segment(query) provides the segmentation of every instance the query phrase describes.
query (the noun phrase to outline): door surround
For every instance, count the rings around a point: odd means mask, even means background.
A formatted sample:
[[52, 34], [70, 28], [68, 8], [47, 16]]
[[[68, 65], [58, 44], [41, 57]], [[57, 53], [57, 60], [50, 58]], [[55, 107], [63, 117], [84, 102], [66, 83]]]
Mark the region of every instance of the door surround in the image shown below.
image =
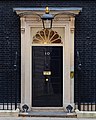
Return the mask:
[[[54, 19], [53, 24], [53, 28], [62, 29], [64, 29], [64, 33], [63, 44], [62, 43], [63, 49], [63, 108], [66, 109], [66, 106], [70, 104], [74, 107], [74, 77], [71, 78], [70, 75], [71, 72], [74, 72], [74, 30], [75, 26], [74, 25], [75, 19], [75, 15], [79, 14], [79, 12], [83, 9], [81, 8], [74, 7], [72, 8], [64, 8], [60, 7], [56, 8], [52, 7], [53, 8], [49, 8], [51, 13], [54, 15], [54, 14], [63, 13], [67, 13], [65, 14], [60, 14]], [[13, 10], [20, 16], [21, 26], [21, 107], [23, 104], [27, 104], [31, 110], [32, 102], [32, 82], [31, 77], [32, 79], [31, 72], [32, 74], [31, 61], [31, 47], [32, 45], [35, 46], [32, 43], [32, 39], [31, 30], [37, 29], [38, 32], [38, 28], [42, 29], [42, 24], [41, 20], [37, 15], [33, 15], [33, 13], [36, 13], [41, 15], [45, 13], [44, 12], [45, 8], [14, 8]], [[48, 45], [50, 46], [53, 44], [46, 44], [48, 47]], [[54, 45], [58, 46], [61, 44], [55, 44]], [[74, 14], [72, 15], [68, 14], [70, 13]], [[45, 44], [41, 44], [42, 46]]]

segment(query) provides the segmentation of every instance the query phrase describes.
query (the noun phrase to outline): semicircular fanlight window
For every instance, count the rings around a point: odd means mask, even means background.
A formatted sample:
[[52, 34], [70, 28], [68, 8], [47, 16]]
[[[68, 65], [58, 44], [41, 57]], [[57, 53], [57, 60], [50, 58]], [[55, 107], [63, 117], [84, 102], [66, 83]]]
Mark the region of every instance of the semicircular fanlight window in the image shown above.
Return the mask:
[[62, 43], [61, 40], [61, 38], [57, 32], [52, 30], [53, 29], [44, 29], [42, 30], [37, 32], [35, 36], [33, 38], [33, 42], [31, 43], [34, 43], [37, 44], [35, 43], [40, 44], [45, 44], [58, 43]]

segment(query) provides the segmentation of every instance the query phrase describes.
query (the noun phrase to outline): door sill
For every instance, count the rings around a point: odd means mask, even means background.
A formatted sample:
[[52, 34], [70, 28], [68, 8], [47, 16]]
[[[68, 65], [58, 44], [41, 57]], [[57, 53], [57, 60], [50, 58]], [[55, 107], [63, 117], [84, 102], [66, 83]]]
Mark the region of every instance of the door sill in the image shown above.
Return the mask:
[[64, 108], [62, 107], [32, 107], [31, 110], [34, 111], [64, 111]]

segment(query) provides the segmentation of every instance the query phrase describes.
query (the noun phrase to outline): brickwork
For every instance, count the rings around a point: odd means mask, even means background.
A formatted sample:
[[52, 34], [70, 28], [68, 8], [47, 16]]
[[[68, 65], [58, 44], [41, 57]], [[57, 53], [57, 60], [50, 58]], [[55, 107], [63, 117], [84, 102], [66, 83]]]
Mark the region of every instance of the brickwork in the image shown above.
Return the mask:
[[[21, 53], [20, 46], [20, 25], [19, 18], [13, 10], [14, 7], [43, 7], [47, 6], [56, 7], [82, 7], [82, 12], [76, 17], [76, 21], [75, 26], [76, 26], [75, 33], [75, 102], [78, 101], [79, 96], [83, 103], [84, 102], [96, 102], [96, 4], [95, 0], [67, 0], [39, 0], [1, 0], [0, 3], [0, 102], [4, 99], [6, 98], [6, 100], [10, 100], [10, 94], [13, 93], [13, 97], [12, 95], [13, 101], [16, 93], [17, 95], [19, 103], [20, 101], [20, 55], [21, 57], [20, 51]], [[77, 71], [78, 65], [77, 53], [79, 53], [80, 64], [81, 63], [82, 65], [81, 70], [82, 71]], [[79, 79], [80, 87], [80, 93], [78, 97], [78, 81]], [[81, 72], [81, 78], [78, 78], [78, 74]], [[17, 91], [16, 88], [16, 82], [17, 84]], [[7, 85], [6, 87], [4, 86]]]

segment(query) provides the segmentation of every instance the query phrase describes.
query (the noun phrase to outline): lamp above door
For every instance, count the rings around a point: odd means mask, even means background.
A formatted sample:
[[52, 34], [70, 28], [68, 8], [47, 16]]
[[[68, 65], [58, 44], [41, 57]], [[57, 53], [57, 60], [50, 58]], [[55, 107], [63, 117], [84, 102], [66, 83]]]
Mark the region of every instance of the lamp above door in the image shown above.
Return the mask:
[[43, 14], [41, 18], [43, 23], [43, 28], [45, 29], [49, 29], [47, 28], [51, 29], [52, 27], [52, 21], [54, 18], [54, 16], [53, 15], [49, 13], [49, 8], [47, 6], [46, 8], [44, 16]]

